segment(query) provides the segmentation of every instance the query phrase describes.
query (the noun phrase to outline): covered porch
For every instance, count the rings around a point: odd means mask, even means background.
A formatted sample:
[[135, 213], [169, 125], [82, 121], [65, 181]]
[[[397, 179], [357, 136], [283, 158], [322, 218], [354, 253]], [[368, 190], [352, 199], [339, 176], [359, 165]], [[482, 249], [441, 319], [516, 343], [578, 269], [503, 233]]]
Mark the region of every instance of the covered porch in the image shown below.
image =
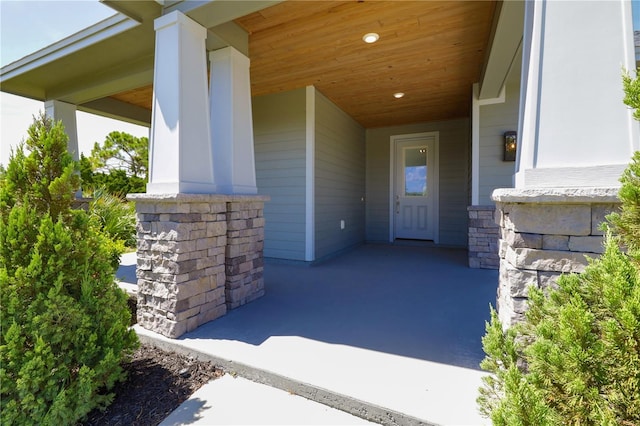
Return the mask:
[[[496, 19], [509, 11], [495, 2], [405, 2], [187, 1], [123, 2], [103, 1], [119, 14], [1, 69], [2, 90], [45, 101], [48, 114], [63, 121], [73, 135], [75, 111], [82, 110], [150, 126], [150, 163], [147, 193], [129, 196], [136, 202], [138, 225], [138, 322], [166, 336], [177, 337], [263, 295], [262, 257], [316, 263], [368, 242], [392, 242], [398, 238], [430, 240], [445, 247], [467, 247], [470, 148], [469, 119], [471, 86], [481, 78]], [[380, 41], [370, 44], [364, 35], [375, 31]], [[78, 155], [77, 142], [72, 135], [68, 149]]]
[[476, 411], [475, 399], [482, 374], [478, 365], [483, 356], [481, 340], [489, 313], [488, 304], [494, 302], [498, 271], [467, 268], [467, 250], [412, 245], [365, 244], [345, 254], [313, 266], [290, 262], [270, 261], [265, 264], [265, 296], [176, 339], [169, 339], [139, 327], [137, 331], [143, 340], [211, 359], [225, 367], [228, 372], [271, 385], [374, 421], [387, 424], [480, 424], [484, 421]]
[[[73, 130], [76, 109], [150, 126], [151, 155], [148, 194], [197, 193], [266, 195], [264, 253], [266, 257], [315, 262], [364, 242], [389, 242], [397, 238], [428, 239], [446, 246], [466, 247], [470, 191], [470, 99], [474, 82], [483, 82], [481, 98], [497, 96], [509, 67], [495, 62], [510, 64], [516, 49], [512, 46], [499, 48], [503, 57], [487, 56], [493, 45], [491, 33], [512, 15], [522, 15], [522, 9], [497, 2], [289, 1], [124, 2], [103, 0], [119, 14], [3, 68], [0, 74], [1, 90], [45, 101], [49, 114], [63, 121], [71, 137], [69, 150], [78, 153]], [[412, 167], [430, 170], [417, 176], [409, 196], [421, 198], [419, 206], [410, 205], [401, 156], [413, 150], [423, 154]], [[380, 39], [374, 43], [364, 42], [364, 34], [375, 33]]]
[[[431, 240], [442, 247], [466, 247], [479, 258], [469, 266], [501, 267], [503, 294], [519, 295], [504, 305], [521, 315], [525, 300], [521, 270], [540, 286], [571, 267], [540, 265], [540, 258], [558, 259], [561, 265], [584, 253], [596, 253], [601, 236], [592, 225], [601, 216], [590, 204], [612, 204], [618, 177], [638, 145], [638, 126], [618, 98], [620, 66], [634, 66], [630, 1], [578, 3], [557, 2], [289, 1], [191, 1], [122, 2], [103, 0], [119, 14], [0, 69], [1, 90], [44, 101], [48, 114], [63, 121], [71, 134], [69, 150], [78, 152], [74, 140], [75, 110], [85, 110], [150, 126], [150, 176], [147, 194], [135, 196], [139, 223], [138, 268], [139, 302], [147, 305], [141, 317], [151, 329], [174, 338], [263, 295], [263, 257], [314, 263], [368, 242], [391, 242], [402, 238]], [[509, 204], [533, 203], [532, 218], [549, 204], [561, 205], [559, 217], [575, 202], [587, 203], [570, 222], [581, 222], [580, 230], [547, 229], [521, 222]], [[511, 247], [497, 245], [499, 232], [492, 217], [495, 201], [509, 205], [498, 218]], [[517, 153], [505, 160], [505, 133], [521, 135], [511, 146]], [[492, 190], [515, 185], [518, 191], [491, 200]], [[365, 41], [372, 31], [380, 38], [372, 44]], [[560, 234], [563, 244], [549, 244]], [[534, 233], [534, 244], [522, 242]], [[594, 90], [582, 90], [597, 81]]]

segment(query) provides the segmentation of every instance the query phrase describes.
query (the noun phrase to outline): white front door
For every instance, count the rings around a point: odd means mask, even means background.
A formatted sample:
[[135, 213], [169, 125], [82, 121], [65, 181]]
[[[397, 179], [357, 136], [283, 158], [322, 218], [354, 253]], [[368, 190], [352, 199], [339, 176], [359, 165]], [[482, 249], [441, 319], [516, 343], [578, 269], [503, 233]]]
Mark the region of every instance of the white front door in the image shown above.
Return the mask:
[[437, 151], [437, 135], [423, 135], [400, 136], [392, 138], [392, 142], [395, 147], [395, 165], [393, 202], [394, 228], [394, 237], [400, 239], [437, 240], [437, 202], [438, 174], [436, 169]]

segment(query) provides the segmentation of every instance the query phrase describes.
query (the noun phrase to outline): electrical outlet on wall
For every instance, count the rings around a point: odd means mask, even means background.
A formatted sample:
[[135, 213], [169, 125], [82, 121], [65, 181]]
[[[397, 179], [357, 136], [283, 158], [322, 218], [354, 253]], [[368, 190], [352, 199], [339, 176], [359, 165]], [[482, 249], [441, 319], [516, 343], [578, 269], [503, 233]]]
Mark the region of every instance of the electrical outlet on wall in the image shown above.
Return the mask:
[[345, 229], [345, 222], [346, 221], [342, 220], [340, 222], [340, 229], [343, 230]]

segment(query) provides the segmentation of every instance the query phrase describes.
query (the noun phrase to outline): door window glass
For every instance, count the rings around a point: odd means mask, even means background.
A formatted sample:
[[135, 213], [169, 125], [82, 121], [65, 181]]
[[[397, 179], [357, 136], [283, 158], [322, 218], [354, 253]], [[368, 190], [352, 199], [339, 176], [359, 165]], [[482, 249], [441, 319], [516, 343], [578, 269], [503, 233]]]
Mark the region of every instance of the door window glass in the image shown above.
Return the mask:
[[426, 146], [421, 147], [404, 148], [404, 179], [405, 183], [404, 188], [404, 196], [411, 197], [422, 197], [427, 196], [427, 152]]

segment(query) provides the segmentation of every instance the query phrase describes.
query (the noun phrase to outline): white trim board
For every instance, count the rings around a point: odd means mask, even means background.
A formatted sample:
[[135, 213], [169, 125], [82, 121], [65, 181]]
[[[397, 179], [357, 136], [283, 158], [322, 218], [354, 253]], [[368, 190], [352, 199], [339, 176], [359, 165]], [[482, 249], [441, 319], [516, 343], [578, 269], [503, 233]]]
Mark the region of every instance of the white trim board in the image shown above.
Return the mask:
[[480, 107], [486, 105], [504, 103], [506, 99], [506, 90], [504, 84], [501, 90], [499, 98], [479, 99], [479, 83], [473, 84], [472, 103], [472, 118], [471, 116], [472, 126], [471, 175], [471, 204], [475, 206], [479, 204], [480, 156]]
[[306, 86], [306, 127], [305, 150], [305, 216], [305, 261], [315, 261], [315, 86]]

